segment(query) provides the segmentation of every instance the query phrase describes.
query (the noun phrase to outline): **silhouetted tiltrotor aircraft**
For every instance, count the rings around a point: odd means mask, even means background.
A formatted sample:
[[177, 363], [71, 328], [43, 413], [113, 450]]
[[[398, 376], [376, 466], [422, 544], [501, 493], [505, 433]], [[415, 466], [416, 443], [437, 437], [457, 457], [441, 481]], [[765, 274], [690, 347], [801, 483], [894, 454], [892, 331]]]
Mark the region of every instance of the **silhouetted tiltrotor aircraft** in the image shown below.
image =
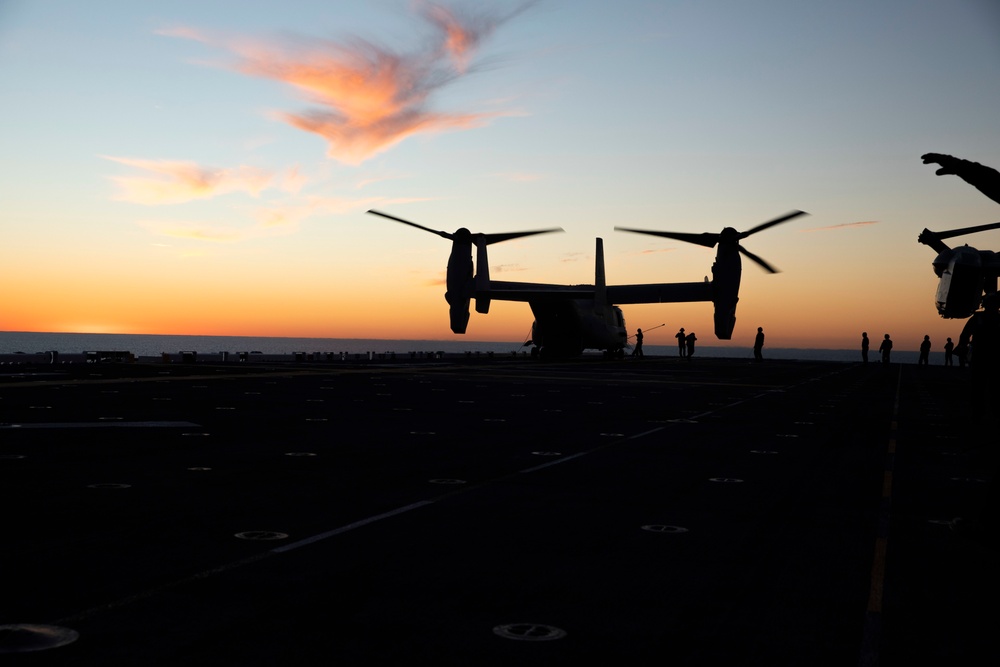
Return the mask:
[[[713, 279], [702, 282], [606, 285], [603, 239], [596, 238], [595, 279], [594, 285], [564, 285], [490, 280], [487, 253], [487, 245], [520, 237], [564, 230], [557, 228], [500, 234], [472, 233], [464, 227], [453, 233], [439, 231], [378, 211], [369, 212], [432, 233], [453, 241], [448, 264], [445, 297], [450, 306], [451, 328], [454, 333], [464, 334], [468, 324], [470, 299], [475, 298], [477, 312], [487, 314], [492, 300], [527, 302], [535, 318], [532, 328], [533, 353], [556, 356], [576, 355], [587, 349], [603, 350], [608, 356], [622, 356], [628, 339], [623, 314], [617, 304], [663, 303], [709, 301], [715, 304], [715, 332], [718, 339], [730, 340], [735, 324], [735, 313], [741, 276], [741, 253], [772, 273], [777, 271], [760, 258], [744, 249], [739, 242], [750, 235], [804, 214], [800, 211], [794, 211], [742, 233], [727, 227], [719, 233], [693, 234], [655, 231], [616, 227], [620, 231], [648, 234], [718, 248], [712, 269]], [[476, 265], [477, 273], [473, 274], [472, 245], [477, 249]]]
[[[969, 318], [979, 307], [984, 295], [997, 291], [1000, 272], [1000, 256], [992, 251], [978, 249], [965, 245], [953, 249], [943, 243], [943, 239], [1000, 228], [1000, 222], [939, 232], [934, 232], [925, 228], [918, 237], [919, 242], [929, 246], [938, 253], [933, 262], [934, 271], [939, 279], [935, 300], [938, 312], [943, 318]], [[988, 166], [943, 154], [929, 153], [922, 156], [924, 164], [936, 163], [942, 166], [936, 171], [937, 175], [956, 175], [974, 186], [993, 200], [1000, 203], [1000, 172]]]

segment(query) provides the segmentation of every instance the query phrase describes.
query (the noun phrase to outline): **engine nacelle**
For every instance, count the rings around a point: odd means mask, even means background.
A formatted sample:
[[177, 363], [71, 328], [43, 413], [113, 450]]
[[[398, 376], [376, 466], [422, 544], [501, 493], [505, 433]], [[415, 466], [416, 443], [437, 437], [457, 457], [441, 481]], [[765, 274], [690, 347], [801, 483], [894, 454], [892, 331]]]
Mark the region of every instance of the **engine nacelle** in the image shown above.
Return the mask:
[[[951, 319], [960, 319], [969, 317], [979, 308], [984, 290], [985, 278], [983, 266], [979, 251], [964, 245], [952, 251], [947, 267], [941, 271], [936, 297], [936, 306], [941, 317]], [[936, 259], [935, 268], [937, 273], [938, 264]]]
[[472, 236], [467, 229], [461, 228], [454, 233], [451, 253], [448, 262], [446, 282], [447, 288], [445, 298], [450, 306], [450, 326], [454, 334], [465, 334], [470, 316], [470, 298], [474, 288], [473, 281]]
[[725, 304], [720, 301], [715, 301], [714, 322], [716, 337], [721, 340], [731, 340], [736, 321], [736, 304], [739, 298]]
[[462, 334], [466, 332], [470, 317], [469, 300], [465, 300], [464, 309], [460, 306], [452, 305], [449, 310], [450, 318], [450, 326], [453, 333]]
[[742, 266], [739, 254], [734, 246], [725, 246], [720, 243], [715, 262], [712, 268], [713, 277], [712, 286], [712, 299], [714, 306], [714, 321], [716, 337], [721, 340], [731, 340], [736, 320], [736, 309], [739, 299], [738, 294], [741, 280]]

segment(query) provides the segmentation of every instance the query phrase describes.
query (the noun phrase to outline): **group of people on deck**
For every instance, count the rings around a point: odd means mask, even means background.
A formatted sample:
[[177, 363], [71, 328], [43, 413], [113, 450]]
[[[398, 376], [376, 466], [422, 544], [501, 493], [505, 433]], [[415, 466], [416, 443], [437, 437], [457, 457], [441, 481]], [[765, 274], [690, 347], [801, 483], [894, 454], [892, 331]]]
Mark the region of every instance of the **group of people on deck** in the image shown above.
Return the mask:
[[678, 341], [679, 356], [689, 358], [694, 355], [696, 337], [694, 332], [685, 335], [685, 328], [680, 328], [675, 337]]
[[[678, 342], [678, 351], [680, 357], [690, 359], [694, 354], [697, 338], [694, 332], [686, 333], [683, 327], [674, 335]], [[762, 351], [764, 340], [764, 335], [762, 327], [758, 327], [754, 345], [754, 353], [755, 361], [763, 361]], [[642, 349], [642, 345], [644, 336], [641, 327], [635, 335], [635, 342], [633, 349], [632, 356], [636, 356], [640, 357], [644, 356]]]
[[[963, 341], [961, 337], [957, 346], [949, 336], [944, 346], [944, 366], [954, 366], [954, 357], [958, 358], [959, 366], [965, 367], [970, 346], [968, 340], [972, 335], [968, 335]], [[878, 349], [881, 363], [890, 364], [893, 342], [889, 334], [885, 334]], [[918, 365], [929, 365], [929, 358], [932, 347], [930, 336], [926, 334], [919, 346]], [[867, 332], [862, 332], [861, 347], [862, 362], [867, 365], [870, 342]]]

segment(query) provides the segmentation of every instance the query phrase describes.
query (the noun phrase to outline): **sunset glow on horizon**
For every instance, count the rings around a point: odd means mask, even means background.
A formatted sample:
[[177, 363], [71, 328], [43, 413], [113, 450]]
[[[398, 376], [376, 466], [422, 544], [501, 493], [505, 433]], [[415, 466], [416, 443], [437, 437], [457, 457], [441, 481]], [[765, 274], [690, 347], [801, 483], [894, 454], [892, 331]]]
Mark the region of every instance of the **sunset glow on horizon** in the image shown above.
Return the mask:
[[[781, 271], [772, 275], [746, 260], [733, 340], [714, 339], [711, 303], [623, 305], [629, 330], [652, 328], [645, 345], [672, 345], [677, 327], [696, 331], [703, 346], [749, 346], [759, 325], [773, 348], [855, 348], [864, 330], [875, 343], [889, 332], [899, 349], [915, 349], [926, 333], [937, 349], [960, 332], [964, 321], [940, 319], [934, 308], [933, 250], [916, 242], [918, 233], [997, 222], [1000, 206], [955, 176], [938, 176], [919, 156], [937, 151], [1000, 168], [1000, 85], [1000, 6], [985, 0], [804, 3], [791, 0], [682, 2], [529, 0], [284, 2], [77, 2], [13, 0], [0, 6], [0, 98], [4, 115], [0, 262], [4, 279], [0, 331], [446, 340], [459, 338], [450, 332], [443, 283], [450, 246], [445, 239], [365, 213], [373, 207], [436, 230], [498, 233], [559, 226], [566, 230], [489, 246], [490, 274], [496, 280], [569, 284], [594, 283], [595, 237], [603, 238], [608, 284], [700, 281], [710, 275], [715, 250], [672, 240], [613, 231], [617, 226], [692, 233], [745, 230], [797, 208], [810, 214], [750, 236], [742, 244]], [[523, 343], [533, 320], [528, 304], [493, 302], [488, 316], [473, 311], [465, 340]], [[1000, 230], [949, 240], [1000, 252]]]

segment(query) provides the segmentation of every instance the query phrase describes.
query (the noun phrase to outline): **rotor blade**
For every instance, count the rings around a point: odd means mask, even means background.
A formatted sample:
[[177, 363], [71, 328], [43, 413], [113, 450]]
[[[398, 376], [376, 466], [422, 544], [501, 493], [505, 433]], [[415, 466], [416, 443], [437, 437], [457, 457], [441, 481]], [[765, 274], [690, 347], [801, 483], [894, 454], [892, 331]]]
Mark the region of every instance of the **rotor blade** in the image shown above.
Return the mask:
[[555, 232], [564, 232], [562, 228], [561, 227], [530, 231], [516, 232], [493, 234], [480, 234], [476, 235], [487, 245], [493, 244], [517, 238], [540, 234]]
[[741, 239], [745, 238], [753, 234], [802, 215], [808, 215], [804, 211], [796, 210], [768, 222], [763, 223], [747, 231], [740, 234]]
[[777, 273], [780, 272], [762, 259], [754, 254], [746, 250], [742, 245], [738, 245], [738, 250], [744, 255], [759, 265], [770, 273]]
[[398, 217], [371, 209], [366, 212], [377, 215], [388, 219], [420, 229], [437, 235], [450, 240], [453, 240], [453, 235], [447, 232], [434, 230], [412, 222], [402, 219]]
[[710, 248], [715, 246], [719, 238], [719, 234], [715, 233], [705, 233], [697, 234], [646, 230], [615, 226], [615, 230], [649, 235], [672, 239], [699, 245]]
[[949, 238], [966, 234], [1000, 228], [1000, 222], [982, 225], [940, 232], [934, 232], [938, 239], [942, 239]]

